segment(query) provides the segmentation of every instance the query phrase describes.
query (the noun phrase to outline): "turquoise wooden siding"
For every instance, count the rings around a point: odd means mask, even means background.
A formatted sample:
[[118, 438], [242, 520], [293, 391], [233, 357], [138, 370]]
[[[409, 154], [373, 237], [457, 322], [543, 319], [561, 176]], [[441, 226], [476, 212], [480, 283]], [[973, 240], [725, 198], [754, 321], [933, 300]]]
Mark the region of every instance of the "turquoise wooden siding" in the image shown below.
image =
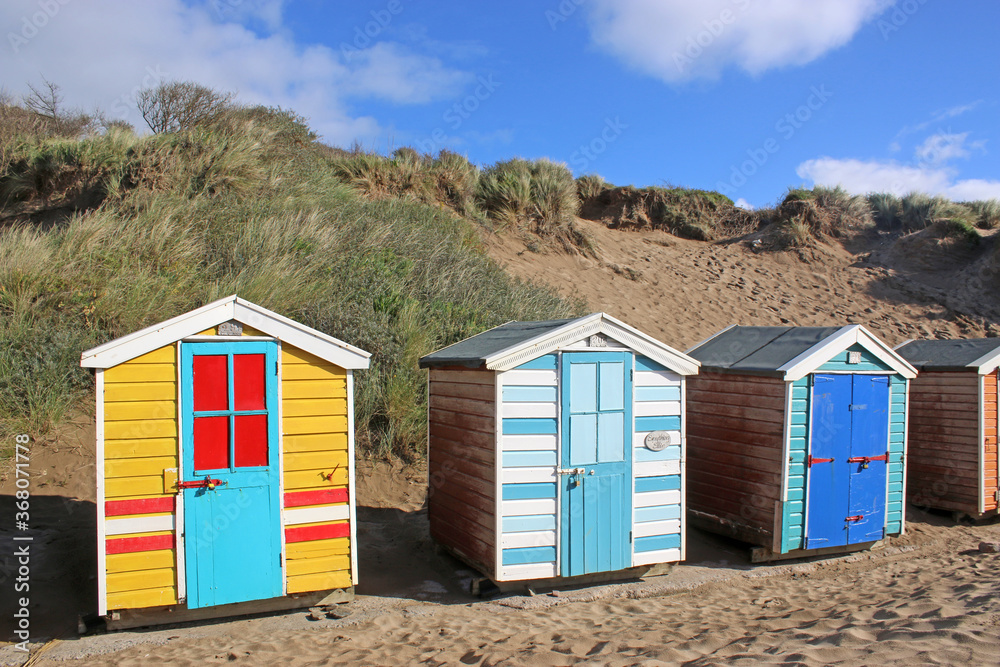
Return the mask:
[[[538, 480], [552, 478], [558, 462], [558, 424], [555, 418], [536, 416], [548, 406], [553, 417], [557, 414], [558, 389], [557, 378], [558, 358], [556, 354], [547, 354], [517, 366], [515, 375], [500, 373], [498, 377], [502, 400], [498, 410], [503, 415], [500, 448], [501, 477], [500, 528], [498, 539], [515, 538], [517, 546], [502, 547], [501, 562], [497, 574], [502, 578], [521, 578], [519, 572], [528, 567], [552, 563], [551, 577], [556, 573], [556, 553], [554, 533], [557, 527], [556, 510], [557, 487], [555, 482]], [[530, 539], [531, 546], [524, 546], [524, 539]]]
[[527, 362], [517, 367], [516, 370], [555, 370], [557, 367], [557, 354], [547, 354]]
[[[873, 355], [861, 345], [856, 344], [848, 349], [832, 358], [827, 362], [818, 368], [815, 372], [828, 372], [833, 371], [860, 372], [883, 371], [890, 373], [894, 372], [890, 367]], [[848, 352], [861, 352], [861, 363], [857, 364], [847, 364]]]
[[904, 447], [906, 415], [906, 393], [908, 389], [908, 380], [899, 376], [892, 376], [890, 383], [890, 438], [888, 476], [887, 520], [886, 531], [888, 535], [897, 534], [902, 531], [904, 506], [903, 491], [904, 469]]
[[555, 560], [555, 546], [545, 546], [543, 547], [528, 547], [504, 549], [502, 556], [503, 565], [512, 565], [542, 563], [547, 563]]
[[647, 477], [637, 478], [635, 482], [635, 492], [639, 493], [672, 490], [676, 490], [681, 488], [681, 481], [679, 473], [678, 475], [673, 475], [654, 477]]
[[[783, 526], [781, 540], [781, 554], [804, 547], [805, 521], [805, 498], [810, 407], [810, 375], [797, 381], [793, 384], [791, 426], [788, 471], [788, 495], [783, 507]], [[890, 379], [890, 431], [888, 477], [888, 493], [886, 505], [886, 535], [898, 534], [902, 531], [904, 506], [903, 491], [904, 465], [903, 461], [905, 430], [907, 380], [899, 375], [892, 375]], [[884, 364], [859, 346], [853, 346], [851, 351], [863, 351], [861, 364], [848, 364], [846, 351], [819, 368], [825, 371], [873, 371], [888, 370]]]
[[681, 435], [681, 377], [671, 372], [660, 364], [638, 354], [635, 359], [634, 392], [636, 417], [633, 444], [634, 507], [632, 514], [634, 536], [633, 543], [633, 565], [642, 565], [679, 560], [682, 542], [681, 533], [684, 529], [681, 507], [683, 484], [681, 476], [683, 451], [681, 445], [673, 445], [655, 453], [643, 446], [646, 433], [655, 430], [669, 431], [679, 442]]
[[671, 535], [655, 536], [636, 538], [634, 541], [634, 551], [637, 553], [679, 548], [681, 544], [681, 535], [676, 533]]
[[547, 499], [552, 499], [556, 498], [556, 482], [539, 482], [537, 483], [519, 483], [503, 484], [502, 489], [502, 500]]
[[783, 525], [781, 545], [782, 553], [804, 547], [805, 514], [806, 464], [808, 450], [810, 387], [810, 375], [793, 383], [788, 472], [788, 495], [783, 507]]
[[502, 423], [503, 435], [534, 435], [553, 434], [557, 433], [557, 424], [556, 419], [542, 418], [505, 418]]

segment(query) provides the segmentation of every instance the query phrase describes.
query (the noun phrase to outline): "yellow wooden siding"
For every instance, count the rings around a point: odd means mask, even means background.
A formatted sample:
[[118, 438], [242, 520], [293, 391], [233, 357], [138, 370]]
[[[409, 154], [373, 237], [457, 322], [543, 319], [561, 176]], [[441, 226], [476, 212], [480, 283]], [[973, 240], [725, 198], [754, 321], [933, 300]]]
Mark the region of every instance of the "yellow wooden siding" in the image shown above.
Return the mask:
[[117, 593], [140, 590], [151, 588], [175, 588], [175, 570], [172, 563], [169, 567], [137, 571], [108, 574], [107, 583], [109, 593]]
[[118, 573], [160, 569], [173, 567], [175, 563], [175, 550], [157, 550], [132, 553], [113, 554], [107, 555], [108, 570]]
[[[104, 415], [105, 425], [105, 500], [115, 500], [165, 496], [162, 479], [164, 470], [178, 467], [177, 392], [176, 346], [168, 345], [105, 371]], [[147, 552], [110, 554], [106, 557], [108, 609], [139, 608], [177, 603], [176, 574], [176, 550], [168, 549]], [[111, 539], [174, 534], [167, 531], [111, 536]], [[125, 515], [108, 518], [115, 519], [163, 515], [158, 513], [150, 515]]]
[[286, 546], [286, 558], [289, 560], [307, 557], [315, 557], [320, 558], [335, 555], [344, 555], [349, 554], [350, 544], [349, 538], [344, 537], [302, 542], [288, 543]]
[[[319, 490], [346, 486], [349, 482], [347, 396], [346, 371], [297, 348], [285, 345], [282, 349], [282, 395], [285, 491]], [[286, 544], [286, 572], [288, 593], [295, 593], [348, 587], [352, 586], [350, 547], [350, 539], [346, 537]], [[304, 524], [293, 528], [324, 524]], [[332, 479], [325, 478], [332, 473]]]
[[172, 588], [156, 588], [114, 593], [107, 593], [107, 606], [108, 610], [123, 609], [131, 609], [178, 604], [176, 589]]
[[343, 571], [349, 575], [350, 561], [349, 555], [344, 555], [317, 556], [313, 555], [309, 557], [286, 561], [287, 575], [290, 579], [297, 576], [324, 573], [335, 573]]
[[[286, 344], [282, 348], [282, 397], [284, 453], [284, 491], [327, 489], [348, 484], [347, 392], [346, 371], [311, 354]], [[332, 479], [326, 479], [332, 472]]]
[[348, 447], [347, 433], [338, 433], [336, 434], [320, 434], [288, 435], [284, 436], [284, 450], [287, 455], [294, 452], [313, 452], [338, 450], [347, 451]]
[[287, 580], [287, 589], [289, 594], [315, 591], [320, 591], [332, 589], [349, 588], [352, 584], [352, 578], [348, 571], [343, 570], [335, 572], [289, 576]]
[[176, 455], [178, 448], [177, 438], [163, 438], [159, 439], [123, 440], [105, 441], [105, 460], [147, 457], [158, 457]]

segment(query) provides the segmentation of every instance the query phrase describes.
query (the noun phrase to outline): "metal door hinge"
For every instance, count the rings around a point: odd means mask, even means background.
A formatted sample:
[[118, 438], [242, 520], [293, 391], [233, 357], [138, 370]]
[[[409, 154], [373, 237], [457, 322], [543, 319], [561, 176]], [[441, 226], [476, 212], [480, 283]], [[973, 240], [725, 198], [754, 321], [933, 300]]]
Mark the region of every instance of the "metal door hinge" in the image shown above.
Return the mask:
[[630, 531], [629, 534], [629, 542], [632, 543], [633, 539], [633, 531]]

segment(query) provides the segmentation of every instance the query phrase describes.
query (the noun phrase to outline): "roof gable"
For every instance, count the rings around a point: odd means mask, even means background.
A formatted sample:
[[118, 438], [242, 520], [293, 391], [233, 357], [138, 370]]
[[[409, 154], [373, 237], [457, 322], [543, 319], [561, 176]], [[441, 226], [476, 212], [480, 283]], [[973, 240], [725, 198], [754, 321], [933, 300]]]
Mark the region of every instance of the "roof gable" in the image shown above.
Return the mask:
[[423, 357], [419, 365], [424, 368], [445, 365], [484, 366], [489, 369], [501, 371], [508, 370], [591, 335], [602, 334], [642, 354], [683, 375], [696, 374], [699, 366], [698, 362], [684, 354], [604, 313], [595, 313], [578, 319], [535, 322], [512, 322], [490, 330]]
[[968, 371], [983, 374], [990, 374], [1000, 366], [1000, 338], [985, 338], [981, 339], [938, 340], [923, 340], [907, 341], [896, 348], [896, 352], [920, 370], [949, 371]]
[[88, 368], [110, 368], [228, 321], [235, 320], [345, 369], [368, 369], [370, 354], [335, 338], [252, 303], [232, 295], [184, 314], [85, 351], [81, 356], [81, 366]]
[[916, 370], [884, 343], [860, 325], [850, 325], [843, 327], [748, 327], [734, 326], [726, 329], [687, 352], [701, 362], [704, 368], [735, 372], [772, 374], [777, 375], [788, 381], [795, 381], [815, 371], [830, 359], [854, 345], [859, 345], [894, 371], [908, 378], [916, 377]]

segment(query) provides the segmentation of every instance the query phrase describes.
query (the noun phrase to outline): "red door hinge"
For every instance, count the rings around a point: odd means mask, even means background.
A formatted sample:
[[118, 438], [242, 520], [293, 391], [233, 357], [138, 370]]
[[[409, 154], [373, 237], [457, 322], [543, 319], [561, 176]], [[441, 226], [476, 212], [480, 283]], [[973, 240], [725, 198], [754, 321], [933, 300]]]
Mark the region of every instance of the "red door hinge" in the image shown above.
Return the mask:
[[846, 523], [847, 522], [854, 522], [859, 521], [864, 518], [864, 515], [858, 515], [854, 516], [850, 516], [845, 518]]
[[819, 463], [834, 462], [834, 458], [816, 458], [810, 455], [807, 462], [810, 468], [814, 463]]

